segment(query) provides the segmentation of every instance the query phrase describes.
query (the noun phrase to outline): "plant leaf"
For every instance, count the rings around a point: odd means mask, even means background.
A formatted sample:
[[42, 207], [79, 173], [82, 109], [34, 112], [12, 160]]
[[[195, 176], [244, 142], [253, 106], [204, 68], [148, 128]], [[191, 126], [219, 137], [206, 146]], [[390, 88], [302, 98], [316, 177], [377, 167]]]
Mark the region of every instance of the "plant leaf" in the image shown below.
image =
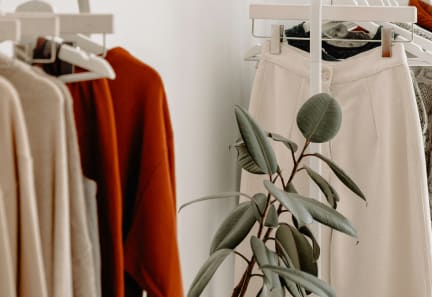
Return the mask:
[[243, 142], [239, 144], [237, 144], [234, 146], [236, 149], [238, 154], [237, 157], [238, 162], [241, 167], [242, 168], [247, 171], [253, 174], [265, 174], [265, 173], [257, 164], [253, 159], [246, 147], [246, 146]]
[[276, 173], [278, 167], [276, 157], [274, 152], [264, 132], [255, 121], [244, 108], [236, 105], [235, 109], [235, 113], [238, 127], [239, 127], [240, 133], [245, 144], [246, 148], [253, 160], [262, 171], [268, 174], [272, 174]]
[[348, 187], [350, 190], [356, 194], [361, 198], [366, 201], [365, 195], [362, 192], [355, 182], [337, 165], [331, 160], [322, 155], [318, 153], [314, 154], [314, 155], [322, 160], [328, 164], [328, 165], [335, 174], [341, 181], [344, 185]]
[[320, 189], [324, 194], [325, 195], [328, 202], [335, 210], [337, 207], [338, 196], [335, 196], [335, 191], [329, 183], [320, 175], [316, 172], [310, 168], [306, 166], [304, 166], [308, 174], [311, 178], [318, 186]]
[[284, 292], [285, 294], [283, 287], [279, 287], [281, 288], [276, 288], [272, 290], [271, 289], [270, 297], [283, 297], [285, 296]]
[[249, 195], [239, 192], [223, 192], [225, 193], [220, 193], [203, 197], [193, 200], [182, 205], [181, 206], [178, 211], [179, 212], [184, 208], [192, 204], [199, 202], [210, 200], [218, 199], [233, 198], [237, 198], [238, 196], [242, 196], [254, 201], [254, 198], [249, 196]]
[[294, 184], [292, 182], [288, 184], [286, 188], [286, 192], [294, 193], [298, 193], [295, 187], [294, 188]]
[[262, 288], [260, 290], [257, 296], [258, 297], [270, 297], [270, 289], [264, 284]]
[[277, 211], [274, 205], [272, 204], [269, 209], [265, 220], [264, 225], [268, 227], [277, 227], [279, 223]]
[[[259, 266], [267, 265], [271, 264], [268, 257], [267, 248], [260, 238], [255, 237], [257, 236], [252, 236], [250, 241], [253, 254]], [[264, 272], [265, 278], [265, 284], [267, 284], [270, 288], [273, 287], [272, 279], [273, 273], [270, 271], [266, 271], [268, 272]]]
[[210, 249], [210, 254], [212, 254], [216, 251], [222, 249], [232, 249], [236, 248], [238, 244], [242, 242], [252, 228], [256, 221], [254, 214], [255, 203], [251, 202], [245, 202], [240, 204], [227, 216], [218, 229], [215, 234], [212, 241]]
[[[279, 266], [279, 258], [277, 254], [267, 248], [266, 249], [267, 253], [269, 262], [268, 264], [275, 266]], [[272, 273], [272, 283], [273, 285], [271, 289], [272, 292], [276, 290], [281, 289], [283, 288], [278, 275], [274, 273]]]
[[[313, 248], [305, 237], [295, 228], [287, 224], [281, 224], [276, 233], [276, 238], [281, 244], [284, 250], [288, 253], [289, 257], [292, 261], [294, 267], [292, 267], [316, 276], [318, 275], [318, 266], [313, 254]], [[281, 249], [277, 244], [276, 250]]]
[[336, 293], [328, 284], [314, 276], [307, 273], [289, 268], [284, 268], [276, 266], [265, 265], [261, 267], [264, 271], [267, 270], [278, 273], [282, 277], [285, 279], [288, 279], [298, 284], [308, 290], [322, 297], [336, 297]]
[[308, 224], [312, 224], [313, 220], [312, 216], [303, 205], [292, 199], [290, 197], [291, 194], [295, 195], [296, 194], [286, 192], [278, 188], [272, 183], [266, 180], [264, 184], [266, 188], [284, 207], [288, 209], [291, 213], [297, 220], [301, 226]]
[[[294, 268], [294, 265], [287, 252], [281, 243], [276, 238], [275, 242], [276, 246], [276, 250], [279, 256], [283, 261], [283, 262], [287, 267]], [[298, 286], [293, 282], [289, 280], [285, 279], [281, 279], [281, 283], [286, 287], [293, 297], [305, 297], [299, 290]]]
[[331, 140], [338, 132], [341, 126], [342, 114], [340, 107], [337, 101], [327, 93], [320, 93], [313, 96], [305, 102], [298, 112], [297, 117], [297, 124], [304, 137], [309, 141], [317, 143], [322, 143]]
[[[266, 247], [265, 243], [260, 239], [255, 236], [252, 236], [250, 241], [254, 257], [256, 261], [260, 267], [264, 265], [277, 265], [277, 261], [278, 257]], [[270, 271], [263, 271], [265, 277], [264, 282], [269, 288], [271, 290], [282, 286], [280, 282], [279, 277], [274, 273]]]
[[298, 223], [297, 225], [294, 219], [294, 223], [297, 229], [303, 234], [311, 239], [313, 248], [313, 255], [316, 262], [319, 258], [320, 254], [320, 247], [318, 243], [311, 230], [306, 226], [304, 226], [300, 228], [298, 227]]
[[192, 283], [187, 295], [187, 297], [199, 297], [218, 268], [228, 255], [232, 254], [232, 250], [226, 249], [221, 249], [212, 254], [203, 265], [198, 272], [195, 278]]
[[[320, 202], [313, 199], [301, 196], [297, 194], [292, 193], [288, 193], [292, 199], [298, 203], [303, 205], [314, 219], [319, 222], [330, 227], [353, 237], [357, 237], [357, 233], [355, 229], [345, 216], [341, 214], [332, 208]], [[301, 224], [298, 226], [303, 227]]]
[[293, 152], [296, 152], [298, 148], [298, 145], [294, 142], [286, 138], [285, 137], [275, 133], [270, 133], [272, 132], [268, 133], [268, 136], [274, 140], [275, 141], [284, 143], [285, 146]]
[[256, 221], [261, 222], [262, 216], [263, 212], [264, 214], [266, 204], [267, 202], [267, 197], [266, 195], [262, 193], [257, 193], [259, 194], [256, 194], [252, 197], [255, 199], [256, 203], [255, 207], [253, 208]]

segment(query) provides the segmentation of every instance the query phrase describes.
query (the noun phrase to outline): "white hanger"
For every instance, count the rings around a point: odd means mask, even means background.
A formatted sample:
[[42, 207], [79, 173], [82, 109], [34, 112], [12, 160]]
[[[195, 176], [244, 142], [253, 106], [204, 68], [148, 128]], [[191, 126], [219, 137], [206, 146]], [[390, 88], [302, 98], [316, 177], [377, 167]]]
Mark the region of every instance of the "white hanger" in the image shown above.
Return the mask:
[[[427, 39], [412, 33], [412, 32], [398, 26], [390, 24], [394, 32], [398, 34], [397, 40], [406, 41], [413, 39], [411, 43], [405, 43], [405, 50], [409, 53], [417, 57], [408, 59], [408, 64], [411, 66], [423, 66], [426, 64], [432, 65], [432, 42]], [[386, 4], [389, 5], [384, 7], [401, 7], [396, 0], [392, 4], [390, 0], [386, 0]], [[369, 6], [368, 0], [362, 0], [365, 5]], [[373, 26], [378, 27], [377, 23], [369, 23]], [[408, 5], [408, 1], [406, 1], [405, 5]], [[385, 4], [382, 2], [383, 6]]]
[[[60, 48], [57, 57], [61, 60], [71, 64], [76, 65], [88, 71], [89, 72], [76, 73], [59, 76], [59, 79], [65, 82], [72, 82], [90, 80], [104, 78], [115, 79], [115, 73], [111, 66], [106, 60], [91, 53], [87, 53], [71, 46], [63, 44]], [[60, 29], [63, 33], [72, 35], [78, 27], [82, 28], [83, 33], [94, 33], [93, 31], [98, 30], [97, 33], [102, 30], [109, 31], [109, 19], [104, 16], [98, 19], [101, 21], [95, 23], [93, 26], [86, 26], [86, 21], [88, 22], [95, 17], [89, 14], [78, 15], [82, 21], [78, 23], [75, 22], [75, 15], [71, 14], [62, 14], [60, 15], [54, 14], [60, 17]], [[34, 0], [23, 3], [17, 7], [17, 11], [38, 14], [53, 13], [53, 9], [49, 3], [39, 0]]]
[[92, 54], [105, 56], [106, 54], [105, 36], [102, 38], [104, 38], [103, 42], [104, 44], [102, 45], [94, 41], [88, 37], [82, 34], [61, 34], [61, 37], [66, 41], [70, 41], [72, 42], [81, 49], [87, 52], [94, 53]]
[[57, 57], [61, 60], [80, 67], [87, 70], [89, 72], [68, 74], [57, 77], [64, 82], [72, 82], [88, 80], [92, 80], [96, 79], [103, 78], [115, 79], [116, 75], [110, 64], [104, 59], [93, 54], [88, 54], [83, 51], [76, 50], [74, 47], [64, 44], [61, 47]]
[[[394, 8], [404, 9], [406, 7], [381, 7], [382, 18], [378, 17], [375, 13], [368, 16], [365, 9], [369, 8], [374, 9], [380, 7], [370, 6], [367, 0], [363, 0], [366, 5], [364, 6], [356, 6], [353, 13], [359, 13], [355, 16], [345, 14], [344, 20], [351, 18], [351, 20], [358, 19], [362, 21], [359, 25], [372, 32], [378, 29], [379, 25], [370, 21], [364, 22], [368, 19], [370, 20], [404, 22], [409, 23], [408, 18], [412, 17], [412, 11], [407, 14], [401, 13], [399, 16], [399, 12]], [[408, 43], [411, 38], [412, 33], [411, 32], [396, 25], [390, 24], [394, 31], [399, 35], [397, 39], [401, 41], [405, 41], [405, 50], [418, 58], [409, 60], [410, 64], [417, 63], [428, 63], [432, 65], [432, 42], [429, 40], [414, 34], [412, 43]], [[283, 12], [275, 13], [272, 9], [282, 8], [282, 6], [274, 6], [272, 7], [268, 6], [264, 8], [265, 18], [270, 19], [272, 14], [275, 14], [275, 19], [279, 19]], [[295, 15], [299, 16], [305, 13], [305, 8], [301, 6], [295, 6], [293, 7], [284, 7], [284, 9], [291, 9], [292, 19], [300, 19]], [[331, 7], [325, 6], [323, 8], [323, 19], [328, 19], [328, 17], [336, 18], [339, 13], [337, 12], [330, 13], [328, 9]], [[245, 56], [245, 60], [256, 60], [258, 49], [256, 48], [247, 52]], [[334, 8], [339, 7], [346, 10], [348, 6], [335, 6]], [[254, 10], [259, 10], [261, 5], [256, 5]], [[354, 4], [358, 5], [358, 1], [354, 0]], [[286, 10], [282, 14], [286, 14]], [[379, 8], [376, 13], [379, 13]]]

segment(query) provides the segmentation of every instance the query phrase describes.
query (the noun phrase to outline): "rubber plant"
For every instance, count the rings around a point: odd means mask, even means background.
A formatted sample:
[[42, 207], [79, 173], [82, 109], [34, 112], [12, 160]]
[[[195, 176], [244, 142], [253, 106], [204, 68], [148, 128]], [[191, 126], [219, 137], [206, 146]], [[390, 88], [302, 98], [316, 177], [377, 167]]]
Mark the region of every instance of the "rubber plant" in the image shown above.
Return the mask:
[[[263, 175], [265, 193], [257, 193], [253, 195], [238, 192], [222, 193], [201, 198], [185, 204], [179, 209], [194, 203], [213, 199], [246, 197], [247, 202], [241, 202], [224, 220], [215, 234], [210, 247], [210, 256], [198, 272], [190, 287], [187, 297], [199, 297], [222, 262], [232, 253], [246, 261], [247, 267], [237, 286], [233, 288], [232, 297], [243, 297], [246, 293], [251, 277], [261, 277], [263, 281], [260, 291], [255, 293], [257, 297], [281, 297], [285, 296], [302, 297], [312, 294], [324, 297], [333, 297], [337, 294], [327, 283], [318, 278], [318, 261], [320, 254], [320, 247], [309, 227], [315, 221], [357, 239], [356, 230], [346, 217], [336, 210], [339, 200], [338, 193], [320, 174], [309, 167], [305, 161], [309, 158], [317, 158], [330, 168], [337, 178], [360, 198], [366, 201], [365, 196], [353, 180], [336, 164], [328, 158], [318, 153], [306, 152], [311, 143], [324, 143], [330, 141], [340, 129], [342, 116], [340, 107], [336, 100], [326, 93], [321, 93], [313, 96], [305, 102], [298, 112], [296, 120], [298, 127], [305, 139], [302, 147], [287, 138], [272, 132], [265, 132], [244, 108], [235, 106], [235, 115], [241, 138], [234, 146], [238, 154], [238, 162], [242, 168], [252, 174]], [[295, 176], [301, 170], [305, 171], [312, 182], [316, 184], [326, 199], [325, 203], [298, 193], [293, 182]], [[293, 163], [289, 176], [283, 177], [276, 156], [272, 148], [271, 141], [280, 142], [290, 151]], [[235, 249], [245, 240], [249, 241], [253, 257], [249, 259]], [[290, 213], [289, 219], [282, 220], [282, 213]], [[256, 234], [252, 234], [252, 229], [257, 230]]]

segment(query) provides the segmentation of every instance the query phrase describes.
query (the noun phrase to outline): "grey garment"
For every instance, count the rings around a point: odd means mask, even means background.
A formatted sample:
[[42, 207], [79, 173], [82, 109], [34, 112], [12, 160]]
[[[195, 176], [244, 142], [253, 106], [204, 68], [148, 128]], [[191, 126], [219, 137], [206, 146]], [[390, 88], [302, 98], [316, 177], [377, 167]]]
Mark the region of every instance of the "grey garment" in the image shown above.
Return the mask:
[[[432, 40], [432, 32], [429, 31], [422, 28], [417, 25], [414, 24], [413, 26], [413, 30], [414, 34], [415, 34], [429, 40]], [[395, 24], [404, 29], [411, 31], [411, 25], [406, 23], [397, 23]]]
[[[323, 26], [323, 37], [330, 38], [350, 39], [367, 40], [372, 38], [368, 33], [360, 31], [350, 31], [345, 22], [329, 22]], [[353, 48], [363, 46], [369, 42], [352, 42], [333, 40], [331, 41], [324, 41], [327, 43], [334, 46], [344, 48]]]
[[425, 140], [425, 155], [426, 161], [429, 192], [432, 193], [432, 67], [412, 67], [413, 76], [417, 84], [420, 91], [425, 108], [428, 119], [426, 127]]
[[96, 182], [90, 179], [84, 177], [83, 181], [86, 206], [87, 220], [90, 237], [92, 244], [92, 248], [94, 264], [95, 272], [95, 278], [97, 294], [95, 297], [102, 297], [101, 269], [101, 255], [100, 242], [98, 220], [97, 203], [96, 198], [97, 190], [97, 186]]
[[423, 96], [415, 77], [414, 71], [411, 68], [411, 77], [414, 90], [416, 99], [417, 108], [419, 113], [420, 123], [422, 131], [424, 141], [426, 141], [426, 137], [428, 121], [428, 116], [425, 105]]

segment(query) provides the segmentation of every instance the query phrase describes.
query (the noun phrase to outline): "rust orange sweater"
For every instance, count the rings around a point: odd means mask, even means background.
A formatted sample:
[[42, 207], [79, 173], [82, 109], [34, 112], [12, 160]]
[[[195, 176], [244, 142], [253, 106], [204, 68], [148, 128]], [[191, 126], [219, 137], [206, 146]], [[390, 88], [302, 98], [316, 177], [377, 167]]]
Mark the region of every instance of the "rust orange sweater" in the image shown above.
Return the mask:
[[124, 276], [122, 234], [122, 198], [119, 171], [117, 142], [113, 106], [108, 85], [106, 80], [102, 79], [93, 81], [74, 83], [68, 85], [74, 100], [73, 104], [82, 163], [84, 174], [88, 177], [95, 180], [98, 188], [97, 195], [98, 215], [101, 251], [102, 271], [102, 291], [103, 297], [124, 297]]
[[417, 24], [422, 27], [429, 30], [430, 31], [432, 31], [432, 6], [420, 0], [409, 0], [409, 5], [411, 6], [415, 6], [417, 9]]
[[115, 70], [117, 78], [108, 82], [113, 102], [118, 140], [118, 152], [123, 198], [123, 208], [124, 262], [127, 274], [126, 297], [141, 297], [141, 292], [144, 288], [150, 297], [179, 297], [183, 296], [176, 230], [176, 210], [173, 135], [167, 102], [162, 81], [157, 72], [137, 59], [121, 48], [116, 48], [109, 51], [106, 58]]

